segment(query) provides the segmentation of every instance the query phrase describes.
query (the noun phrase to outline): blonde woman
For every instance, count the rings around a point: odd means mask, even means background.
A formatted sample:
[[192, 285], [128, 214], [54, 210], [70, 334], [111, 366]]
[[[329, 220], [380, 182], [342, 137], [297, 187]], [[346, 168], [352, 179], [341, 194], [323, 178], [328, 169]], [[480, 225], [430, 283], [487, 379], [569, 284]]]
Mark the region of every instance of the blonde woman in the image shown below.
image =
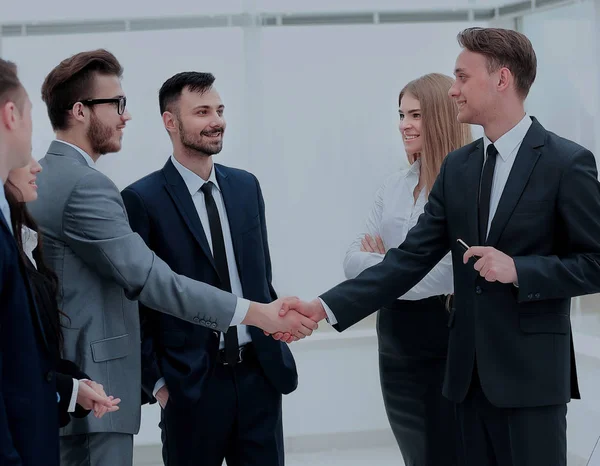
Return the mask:
[[[446, 299], [453, 291], [452, 263], [449, 253], [410, 291], [379, 311], [377, 323], [381, 385], [387, 414], [406, 466], [452, 466], [457, 464], [457, 436], [454, 415], [454, 405], [442, 395], [448, 339]], [[454, 81], [448, 76], [433, 73], [423, 76], [407, 84], [399, 94], [400, 130], [410, 167], [391, 175], [377, 192], [374, 205], [366, 223], [366, 230], [352, 243], [345, 257], [344, 266], [346, 278], [353, 278], [366, 269], [382, 260], [387, 250], [401, 244], [422, 213], [444, 158], [448, 153], [470, 142], [471, 134], [469, 126], [457, 122], [458, 107], [447, 94]]]

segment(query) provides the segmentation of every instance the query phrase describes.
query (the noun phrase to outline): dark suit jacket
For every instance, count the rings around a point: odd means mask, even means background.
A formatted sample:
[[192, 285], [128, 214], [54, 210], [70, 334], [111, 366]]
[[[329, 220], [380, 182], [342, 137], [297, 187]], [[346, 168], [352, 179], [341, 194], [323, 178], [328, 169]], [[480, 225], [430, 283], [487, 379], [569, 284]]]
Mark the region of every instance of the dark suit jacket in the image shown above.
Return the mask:
[[580, 146], [547, 131], [535, 119], [522, 143], [493, 219], [486, 243], [514, 258], [519, 285], [486, 282], [473, 268], [473, 263], [463, 264], [463, 252], [456, 241], [460, 238], [470, 245], [478, 245], [478, 189], [483, 160], [483, 140], [478, 140], [449, 154], [444, 162], [423, 214], [402, 245], [389, 251], [381, 263], [365, 271], [355, 279], [342, 283], [321, 296], [339, 320], [338, 331], [347, 328], [413, 287], [448, 251], [452, 251], [455, 290], [453, 308], [449, 317], [450, 335], [444, 394], [455, 402], [463, 401], [470, 385], [475, 357], [483, 390], [490, 402], [499, 407], [518, 407], [560, 404], [579, 397], [570, 326], [570, 298], [576, 296], [600, 291], [600, 187], [593, 153]]
[[31, 291], [24, 277], [24, 270], [18, 254], [16, 243], [2, 215], [0, 213], [0, 464], [30, 466], [46, 465], [55, 466], [59, 465], [57, 398], [54, 373], [44, 333], [38, 333], [36, 328], [41, 329], [39, 325], [39, 315], [31, 296]]
[[[56, 297], [49, 281], [27, 258], [25, 264], [26, 275], [31, 286], [32, 293], [40, 319], [38, 323], [42, 326], [38, 329], [39, 335], [42, 331], [47, 344], [48, 355], [55, 370], [56, 380], [56, 387], [59, 401], [58, 405], [59, 427], [63, 427], [69, 424], [71, 417], [82, 418], [87, 416], [90, 412], [77, 404], [74, 413], [68, 413], [68, 409], [73, 393], [73, 378], [80, 379], [90, 379], [88, 375], [81, 371], [75, 363], [61, 358], [58, 338], [52, 334], [51, 318], [58, 318], [58, 307]], [[37, 247], [33, 253], [39, 264], [40, 259]]]
[[[209, 245], [189, 191], [176, 168], [169, 159], [162, 170], [153, 173], [127, 187], [122, 193], [132, 229], [140, 235], [152, 250], [176, 272], [214, 286], [221, 286]], [[142, 384], [147, 396], [153, 401], [152, 391], [157, 380], [163, 376], [173, 400], [183, 399], [194, 403], [201, 396], [203, 385], [214, 367], [219, 343], [219, 333], [151, 310], [140, 305], [142, 336]], [[236, 262], [243, 290], [243, 297], [253, 301], [267, 303], [277, 298], [271, 283], [271, 265], [267, 237], [264, 203], [258, 180], [248, 172], [215, 164], [217, 180], [222, 193], [230, 226]], [[251, 336], [264, 372], [277, 391], [284, 394], [292, 392], [297, 387], [297, 374], [294, 359], [287, 345], [268, 337], [258, 328], [250, 327]]]

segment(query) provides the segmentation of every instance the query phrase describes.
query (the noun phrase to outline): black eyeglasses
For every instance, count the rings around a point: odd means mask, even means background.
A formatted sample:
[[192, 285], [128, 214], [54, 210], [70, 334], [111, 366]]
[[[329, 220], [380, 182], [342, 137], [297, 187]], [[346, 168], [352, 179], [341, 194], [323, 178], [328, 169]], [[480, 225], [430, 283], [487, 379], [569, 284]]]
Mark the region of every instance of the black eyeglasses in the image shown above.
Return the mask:
[[[80, 101], [83, 105], [90, 106], [101, 104], [105, 104], [110, 103], [117, 104], [117, 113], [122, 116], [125, 111], [126, 107], [126, 97], [122, 97], [102, 99], [91, 99]], [[72, 108], [75, 104], [70, 107]]]

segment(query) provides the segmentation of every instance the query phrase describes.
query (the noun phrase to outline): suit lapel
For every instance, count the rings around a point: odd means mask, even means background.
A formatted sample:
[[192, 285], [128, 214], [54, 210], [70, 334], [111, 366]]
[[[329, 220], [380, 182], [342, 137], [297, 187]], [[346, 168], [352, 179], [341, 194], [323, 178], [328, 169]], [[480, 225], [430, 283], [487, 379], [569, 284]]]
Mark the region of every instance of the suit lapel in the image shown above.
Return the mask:
[[486, 244], [492, 246], [496, 245], [522, 194], [541, 153], [539, 149], [544, 145], [545, 131], [543, 127], [534, 119], [533, 123], [526, 135], [517, 154], [499, 202], [496, 212], [492, 221]]
[[236, 265], [237, 265], [240, 280], [243, 280], [241, 270], [242, 244], [240, 236], [241, 229], [245, 218], [244, 211], [244, 196], [237, 192], [232, 179], [229, 175], [224, 167], [215, 164], [216, 176], [222, 195], [229, 224], [230, 231], [232, 239]]
[[170, 159], [169, 159], [163, 168], [163, 173], [167, 182], [165, 187], [187, 226], [191, 232], [215, 270], [216, 270], [214, 259], [196, 209], [189, 191], [184, 181]]
[[464, 167], [465, 179], [466, 213], [468, 236], [462, 239], [470, 246], [479, 245], [478, 216], [478, 201], [479, 187], [483, 162], [483, 141], [481, 138], [468, 156]]

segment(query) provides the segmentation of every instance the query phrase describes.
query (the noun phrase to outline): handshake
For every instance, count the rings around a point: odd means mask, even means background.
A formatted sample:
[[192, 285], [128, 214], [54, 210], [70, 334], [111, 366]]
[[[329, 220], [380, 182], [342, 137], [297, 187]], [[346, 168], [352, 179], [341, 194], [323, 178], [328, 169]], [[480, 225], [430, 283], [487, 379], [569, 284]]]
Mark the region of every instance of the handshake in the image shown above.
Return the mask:
[[252, 325], [263, 330], [266, 335], [271, 335], [274, 339], [289, 343], [296, 341], [311, 335], [314, 330], [318, 328], [318, 322], [327, 317], [326, 313], [319, 299], [308, 302], [302, 301], [296, 297], [287, 297], [276, 300], [269, 304], [261, 304], [252, 302], [245, 319], [241, 323], [245, 325]]

